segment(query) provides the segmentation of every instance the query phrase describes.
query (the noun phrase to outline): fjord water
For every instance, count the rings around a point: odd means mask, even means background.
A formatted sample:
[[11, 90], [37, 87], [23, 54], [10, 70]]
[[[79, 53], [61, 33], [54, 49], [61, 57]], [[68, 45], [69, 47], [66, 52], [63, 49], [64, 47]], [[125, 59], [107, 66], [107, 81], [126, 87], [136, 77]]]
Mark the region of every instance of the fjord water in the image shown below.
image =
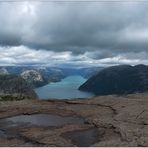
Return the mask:
[[51, 83], [42, 87], [35, 89], [35, 91], [37, 94], [40, 100], [41, 99], [65, 99], [82, 98], [88, 98], [94, 96], [94, 94], [87, 92], [85, 92], [78, 90], [79, 86], [83, 84], [87, 79], [83, 78], [84, 77], [77, 75], [73, 75], [75, 76], [69, 76], [65, 78], [59, 82]]

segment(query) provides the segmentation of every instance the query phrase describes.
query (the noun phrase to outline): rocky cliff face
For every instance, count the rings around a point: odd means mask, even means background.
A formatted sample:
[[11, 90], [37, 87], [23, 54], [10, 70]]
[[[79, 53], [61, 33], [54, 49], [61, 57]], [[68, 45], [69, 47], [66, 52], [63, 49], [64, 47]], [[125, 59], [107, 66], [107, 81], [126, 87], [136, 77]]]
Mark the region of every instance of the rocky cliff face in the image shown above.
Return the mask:
[[64, 78], [65, 76], [65, 75], [61, 69], [57, 68], [51, 68], [45, 67], [47, 68], [39, 68], [38, 70], [46, 81], [49, 83], [52, 82], [57, 82]]
[[119, 66], [115, 66], [107, 68], [101, 71], [96, 75], [92, 77], [82, 85], [81, 85], [79, 89], [84, 91], [88, 91], [93, 92], [98, 95], [120, 94], [125, 94], [139, 92], [143, 92], [148, 91], [148, 66], [142, 65], [133, 66], [127, 65], [121, 65]]
[[0, 75], [0, 96], [5, 96], [9, 95], [14, 96], [23, 96], [31, 98], [35, 98], [37, 97], [35, 93], [31, 87], [30, 87], [26, 81], [19, 76], [11, 75]]
[[64, 75], [61, 70], [51, 68], [47, 69], [49, 68], [37, 68], [35, 69], [25, 70], [19, 75], [25, 80], [34, 88], [43, 86], [51, 82], [55, 82], [60, 81], [63, 77], [64, 79]]
[[25, 71], [20, 74], [22, 78], [28, 82], [31, 86], [35, 88], [36, 87], [42, 86], [48, 83], [48, 82], [45, 81], [42, 76], [38, 71], [34, 70], [27, 70]]

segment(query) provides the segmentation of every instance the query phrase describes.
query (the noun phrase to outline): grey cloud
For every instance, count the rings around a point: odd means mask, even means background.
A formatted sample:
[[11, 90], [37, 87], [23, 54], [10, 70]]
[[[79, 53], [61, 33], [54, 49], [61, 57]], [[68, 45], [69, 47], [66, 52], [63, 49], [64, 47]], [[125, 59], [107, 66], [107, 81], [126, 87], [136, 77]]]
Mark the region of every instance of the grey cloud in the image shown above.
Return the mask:
[[[130, 34], [132, 39], [132, 32], [142, 28], [147, 30], [148, 29], [147, 25], [148, 11], [147, 12], [148, 4], [138, 4], [134, 3], [129, 5], [125, 3], [113, 4], [104, 3], [104, 4], [95, 3], [91, 3], [83, 5], [78, 3], [76, 4], [66, 3], [62, 5], [54, 3], [37, 3], [25, 2], [27, 3], [8, 4], [6, 3], [0, 6], [1, 7], [0, 14], [1, 21], [0, 26], [0, 30], [1, 34], [0, 39], [1, 43], [5, 44], [9, 44], [15, 45], [20, 44], [31, 46], [37, 48], [43, 48], [51, 50], [66, 50], [72, 48], [76, 46], [80, 50], [85, 47], [94, 48], [118, 48], [116, 49], [122, 48], [133, 49], [137, 47], [137, 45], [144, 47], [148, 45], [146, 41], [140, 42], [140, 38], [131, 40], [129, 36], [125, 34], [127, 29]], [[137, 39], [139, 41], [137, 44]]]
[[19, 46], [15, 47], [0, 47], [0, 65], [36, 65], [53, 66], [65, 64], [79, 66], [108, 66], [120, 64], [130, 64], [132, 65], [144, 63], [144, 64], [148, 64], [148, 60], [147, 59], [148, 53], [146, 52], [141, 52], [137, 53], [137, 52], [124, 53], [116, 55], [117, 54], [111, 54], [111, 52], [108, 56], [107, 54], [99, 51], [92, 52], [88, 51], [84, 53], [82, 53], [78, 55], [74, 54], [70, 51], [57, 52], [44, 50], [39, 50], [31, 49], [27, 47], [23, 46]]
[[[0, 46], [25, 46], [29, 48], [58, 52], [72, 51], [70, 58], [74, 61], [80, 61], [79, 57], [81, 57], [84, 61], [91, 60], [95, 63], [97, 61], [101, 63], [102, 62], [118, 63], [115, 57], [122, 56], [125, 62], [133, 63], [126, 60], [129, 59], [141, 59], [140, 56], [146, 59], [145, 55], [147, 55], [148, 51], [148, 3], [133, 2], [129, 3], [124, 2], [118, 3], [85, 3], [81, 4], [77, 3], [51, 3], [31, 2], [27, 2], [15, 3], [0, 3]], [[3, 50], [7, 50], [4, 47]], [[78, 59], [75, 57], [78, 56]]]

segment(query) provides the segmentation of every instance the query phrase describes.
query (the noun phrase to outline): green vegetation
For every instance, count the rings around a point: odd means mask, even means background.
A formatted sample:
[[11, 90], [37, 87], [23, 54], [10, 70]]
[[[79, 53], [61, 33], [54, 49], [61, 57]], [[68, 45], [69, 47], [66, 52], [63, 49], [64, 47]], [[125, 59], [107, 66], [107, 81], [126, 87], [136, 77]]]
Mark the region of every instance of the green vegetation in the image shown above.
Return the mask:
[[29, 96], [19, 96], [7, 95], [3, 95], [5, 96], [0, 96], [0, 101], [14, 101], [18, 100], [31, 99], [35, 99]]

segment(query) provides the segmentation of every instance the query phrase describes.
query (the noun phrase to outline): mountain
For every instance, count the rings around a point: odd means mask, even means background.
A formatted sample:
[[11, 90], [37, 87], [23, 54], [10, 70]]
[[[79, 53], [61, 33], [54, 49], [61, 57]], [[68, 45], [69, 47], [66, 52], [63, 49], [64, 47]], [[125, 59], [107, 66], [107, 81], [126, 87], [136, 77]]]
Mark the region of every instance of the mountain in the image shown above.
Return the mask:
[[0, 96], [9, 96], [22, 97], [22, 96], [30, 98], [36, 98], [37, 96], [33, 90], [24, 79], [23, 80], [20, 76], [12, 75], [0, 75]]
[[60, 68], [66, 77], [67, 76], [76, 75], [80, 75], [85, 78], [89, 78], [97, 73], [101, 70], [105, 68], [103, 67], [94, 67], [80, 68], [67, 68], [63, 67], [65, 68]]
[[80, 75], [83, 77], [88, 79], [89, 78], [97, 73], [101, 70], [105, 68], [101, 67], [89, 67], [81, 68], [73, 67], [75, 68], [69, 67], [53, 67], [35, 66], [5, 66], [1, 67], [0, 68], [0, 74], [11, 74], [15, 75], [20, 76], [25, 80], [34, 88], [40, 87], [45, 85], [51, 82], [57, 82], [66, 77], [73, 75]]
[[103, 69], [103, 67], [89, 67], [81, 68], [73, 67], [75, 68], [69, 67], [54, 67], [36, 66], [5, 66], [1, 67], [0, 68], [0, 74], [12, 74], [20, 76], [27, 81], [28, 81], [29, 84], [35, 88], [43, 86], [51, 82], [57, 82], [64, 78], [68, 76], [75, 75], [80, 75], [83, 77], [88, 79], [89, 78], [99, 72], [99, 71]]
[[57, 82], [64, 78], [65, 77], [61, 70], [60, 69], [52, 68], [43, 68], [39, 67], [41, 68], [35, 68], [31, 70], [25, 70], [19, 75], [24, 79], [31, 85], [35, 88], [43, 86], [51, 82]]
[[89, 79], [83, 84], [79, 87], [79, 90], [92, 92], [96, 94], [97, 95], [101, 95], [120, 94], [126, 94], [139, 92], [143, 92], [148, 91], [148, 66], [144, 65], [131, 66], [129, 65], [122, 65], [118, 66], [115, 66], [107, 68], [101, 71], [97, 74]]
[[83, 77], [88, 79], [89, 78], [95, 75], [99, 72], [105, 68], [103, 67], [90, 67], [88, 68], [82, 68], [82, 70], [81, 74]]
[[63, 71], [59, 68], [53, 67], [43, 67], [45, 68], [40, 67], [39, 69], [38, 67], [38, 70], [42, 75], [45, 80], [49, 82], [48, 83], [52, 82], [56, 82], [61, 81], [61, 79], [65, 78], [66, 76]]
[[65, 74], [63, 73], [61, 69], [52, 67], [33, 66], [4, 66], [6, 67], [2, 66], [4, 67], [0, 67], [0, 74], [8, 74], [12, 75], [11, 74], [15, 75], [20, 76], [27, 81], [28, 81], [29, 84], [34, 88], [43, 86], [51, 82], [55, 82], [59, 81], [64, 78], [65, 78]]
[[42, 76], [38, 71], [34, 70], [26, 70], [19, 75], [25, 80], [33, 87], [37, 87], [42, 86], [48, 83], [48, 82], [45, 81]]
[[25, 70], [30, 70], [34, 67], [28, 66], [4, 66], [0, 68], [3, 68], [7, 70], [9, 74], [19, 75], [21, 73]]
[[6, 68], [2, 68], [4, 67], [0, 68], [0, 75], [2, 75], [9, 74], [9, 73]]

